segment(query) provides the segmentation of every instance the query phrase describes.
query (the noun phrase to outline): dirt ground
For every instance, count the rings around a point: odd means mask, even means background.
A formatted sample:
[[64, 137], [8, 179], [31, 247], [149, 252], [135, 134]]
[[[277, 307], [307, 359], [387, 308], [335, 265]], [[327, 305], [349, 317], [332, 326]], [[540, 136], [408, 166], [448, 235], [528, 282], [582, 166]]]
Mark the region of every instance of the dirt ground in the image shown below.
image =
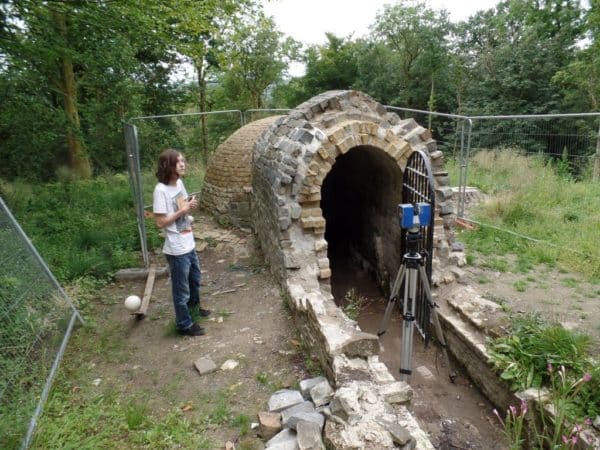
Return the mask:
[[[300, 380], [317, 374], [311, 359], [306, 357], [278, 288], [265, 265], [249, 230], [221, 227], [208, 217], [198, 215], [195, 226], [202, 269], [202, 304], [213, 311], [211, 317], [201, 321], [207, 335], [199, 337], [181, 337], [175, 334], [169, 282], [167, 277], [156, 278], [147, 316], [139, 321], [122, 307], [125, 297], [132, 294], [143, 295], [145, 280], [114, 283], [97, 294], [102, 303], [96, 318], [98, 326], [112, 328], [113, 338], [124, 340], [128, 356], [111, 361], [94, 361], [93, 377], [108, 385], [126, 386], [129, 391], [144, 394], [155, 411], [168, 411], [179, 408], [189, 415], [205, 416], [221, 409], [229, 418], [209, 427], [208, 434], [216, 449], [225, 448], [227, 442], [235, 443], [237, 448], [262, 448], [262, 442], [254, 429], [244, 435], [239, 426], [232, 425], [234, 417], [242, 415], [256, 423], [258, 411], [266, 410], [269, 396], [276, 390], [286, 387], [295, 388]], [[446, 366], [441, 354], [435, 347], [423, 348], [420, 337], [415, 336], [413, 360], [414, 372], [409, 381], [414, 390], [413, 412], [438, 449], [475, 449], [498, 450], [504, 448], [502, 434], [492, 414], [493, 407], [466, 378], [460, 375], [454, 384], [449, 383]], [[573, 276], [545, 271], [535, 276], [524, 292], [517, 292], [512, 285], [524, 275], [488, 273], [477, 267], [466, 267], [466, 282], [477, 284], [490, 299], [505, 303], [516, 310], [532, 310], [550, 314], [573, 326], [598, 333], [600, 321], [600, 308], [593, 307], [600, 295], [599, 287], [570, 281]], [[400, 350], [401, 318], [394, 313], [388, 332], [381, 337], [382, 350], [380, 356], [394, 376], [398, 375]], [[376, 332], [385, 307], [385, 301], [365, 279], [363, 295], [369, 300], [357, 320], [364, 331]], [[218, 369], [214, 372], [200, 376], [193, 363], [201, 357], [211, 357]], [[235, 368], [227, 370], [220, 368], [228, 359], [239, 363]], [[156, 255], [156, 263], [164, 265], [163, 257]], [[352, 273], [355, 282], [365, 274]]]
[[[474, 265], [463, 267], [465, 277], [461, 282], [474, 286], [487, 299], [502, 305], [504, 309], [513, 313], [530, 314], [538, 314], [549, 322], [561, 324], [564, 328], [589, 335], [592, 339], [591, 353], [600, 355], [600, 284], [592, 284], [579, 275], [565, 272], [545, 266], [536, 266], [526, 273], [520, 273], [515, 269], [503, 272], [493, 271], [480, 266], [482, 259], [476, 256]], [[508, 268], [518, 267], [513, 257], [508, 257]]]
[[[243, 437], [242, 427], [231, 425], [237, 417], [244, 416], [257, 423], [257, 412], [267, 410], [267, 400], [273, 392], [284, 387], [296, 388], [299, 381], [311, 376], [304, 365], [304, 355], [295, 334], [292, 321], [284, 306], [279, 289], [255, 250], [252, 235], [248, 232], [219, 227], [206, 217], [197, 217], [195, 228], [203, 238], [197, 240], [202, 271], [201, 303], [203, 307], [213, 310], [211, 317], [200, 320], [207, 333], [200, 337], [181, 337], [175, 333], [173, 308], [171, 302], [169, 279], [164, 276], [156, 279], [146, 317], [139, 321], [124, 308], [123, 301], [129, 294], [144, 295], [145, 281], [120, 281], [104, 289], [97, 297], [105, 304], [96, 319], [99, 327], [112, 327], [112, 338], [124, 340], [128, 356], [115, 362], [98, 361], [91, 373], [105, 385], [127, 386], [129, 392], [138, 393], [148, 400], [153, 411], [167, 412], [179, 407], [188, 417], [213, 415], [214, 426], [209, 427], [208, 433], [215, 449], [224, 448], [228, 441], [246, 449], [262, 448], [262, 442], [252, 430]], [[201, 357], [208, 357], [217, 365], [217, 371], [200, 376], [193, 363]], [[238, 365], [231, 369], [220, 369], [226, 361], [235, 361]], [[158, 255], [156, 262], [164, 266], [164, 260]]]

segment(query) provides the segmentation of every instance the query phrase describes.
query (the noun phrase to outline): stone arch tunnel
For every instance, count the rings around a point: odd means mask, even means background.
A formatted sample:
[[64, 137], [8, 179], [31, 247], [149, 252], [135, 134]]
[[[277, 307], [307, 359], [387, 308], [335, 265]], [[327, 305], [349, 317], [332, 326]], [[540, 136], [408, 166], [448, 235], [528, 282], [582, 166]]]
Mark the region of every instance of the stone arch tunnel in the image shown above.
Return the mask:
[[[417, 150], [429, 157], [434, 180], [435, 204], [433, 231], [433, 262], [461, 265], [462, 250], [452, 250], [453, 224], [452, 192], [443, 165], [443, 157], [429, 131], [410, 119], [402, 119], [365, 94], [354, 91], [330, 91], [319, 95], [300, 105], [285, 116], [277, 116], [250, 123], [237, 131], [218, 148], [208, 165], [202, 196], [203, 206], [214, 214], [228, 216], [233, 223], [253, 228], [265, 257], [280, 284], [304, 344], [317, 359], [335, 390], [323, 434], [331, 448], [405, 448], [434, 449], [433, 445], [407, 408], [413, 394], [409, 386], [395, 379], [379, 358], [379, 341], [377, 336], [365, 332], [335, 304], [332, 290], [338, 266], [351, 262], [372, 273], [383, 287], [400, 264], [401, 233], [397, 219], [397, 206], [402, 200], [402, 183], [408, 159]], [[441, 269], [438, 281], [446, 285], [442, 317], [449, 349], [474, 382], [490, 400], [504, 409], [515, 400], [486, 359], [487, 320], [498, 320], [500, 306], [483, 298], [471, 287], [452, 282], [460, 277], [460, 268]], [[400, 424], [410, 435], [400, 440], [394, 424]]]
[[[366, 354], [377, 354], [377, 338], [363, 332], [334, 305], [331, 281], [339, 264], [351, 262], [370, 272], [381, 287], [389, 283], [390, 274], [395, 274], [401, 261], [400, 248], [401, 233], [397, 221], [397, 206], [401, 199], [403, 173], [410, 155], [418, 150], [430, 156], [435, 177], [436, 205], [442, 205], [447, 187], [447, 175], [443, 170], [443, 159], [429, 131], [410, 119], [402, 119], [365, 94], [357, 91], [330, 91], [317, 96], [302, 104], [286, 115], [271, 117], [253, 122], [238, 130], [219, 147], [209, 162], [202, 197], [203, 205], [215, 213], [228, 215], [234, 223], [251, 225], [257, 236], [263, 253], [273, 272], [299, 311], [315, 313], [343, 335], [338, 345], [358, 342]], [[435, 221], [436, 237], [433, 246], [447, 247], [442, 219], [439, 207]], [[322, 353], [321, 364], [330, 370], [334, 355]], [[308, 333], [308, 340], [313, 339], [315, 333]]]
[[[359, 380], [363, 389], [374, 389], [369, 409], [375, 411], [393, 398], [402, 398], [405, 387], [394, 382], [385, 365], [378, 360], [379, 344], [377, 336], [364, 332], [335, 305], [331, 282], [339, 266], [351, 262], [369, 271], [383, 284], [401, 263], [400, 246], [401, 231], [397, 219], [397, 206], [401, 201], [403, 173], [410, 155], [417, 149], [430, 156], [436, 180], [436, 191], [442, 195], [447, 180], [441, 155], [429, 131], [410, 119], [403, 120], [365, 94], [354, 91], [330, 91], [314, 97], [283, 116], [272, 117], [243, 126], [218, 148], [208, 164], [202, 196], [203, 205], [217, 215], [227, 215], [236, 224], [251, 224], [266, 259], [282, 287], [303, 340], [318, 359], [327, 376], [339, 390]], [[399, 406], [392, 421], [401, 420], [407, 423], [415, 440], [424, 444], [419, 448], [429, 448], [426, 437], [404, 407]], [[381, 427], [364, 413], [365, 430]], [[330, 431], [337, 439], [344, 435], [343, 427], [337, 423]], [[383, 438], [376, 448], [395, 448], [390, 440]], [[444, 233], [439, 211], [436, 220], [437, 228]]]

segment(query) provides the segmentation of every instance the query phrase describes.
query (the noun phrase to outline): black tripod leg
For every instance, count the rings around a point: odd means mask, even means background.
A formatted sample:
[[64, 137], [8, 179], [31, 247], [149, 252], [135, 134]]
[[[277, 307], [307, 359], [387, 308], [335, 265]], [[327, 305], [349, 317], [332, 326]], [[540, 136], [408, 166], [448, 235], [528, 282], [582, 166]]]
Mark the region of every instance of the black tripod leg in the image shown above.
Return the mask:
[[446, 360], [449, 372], [449, 378], [453, 384], [458, 374], [452, 368], [447, 350], [447, 346], [439, 320], [436, 309], [436, 305], [433, 300], [428, 280], [424, 267], [419, 265], [419, 271], [423, 288], [426, 294], [427, 299], [431, 308], [431, 315], [436, 332], [436, 335], [440, 343], [444, 356]]
[[393, 285], [389, 300], [387, 304], [386, 310], [378, 331], [377, 335], [380, 336], [386, 332], [389, 325], [389, 322], [394, 303], [397, 301], [397, 296], [401, 285], [405, 276], [405, 266], [403, 263], [400, 267]]

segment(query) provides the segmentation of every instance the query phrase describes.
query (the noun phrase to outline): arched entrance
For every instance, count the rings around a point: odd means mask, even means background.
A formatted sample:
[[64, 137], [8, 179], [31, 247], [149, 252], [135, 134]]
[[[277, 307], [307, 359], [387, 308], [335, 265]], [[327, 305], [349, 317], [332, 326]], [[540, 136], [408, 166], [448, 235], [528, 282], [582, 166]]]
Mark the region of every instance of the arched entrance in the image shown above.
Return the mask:
[[323, 183], [321, 193], [321, 207], [326, 224], [325, 237], [328, 244], [328, 256], [332, 273], [331, 281], [333, 294], [336, 299], [343, 297], [345, 293], [340, 291], [354, 272], [365, 271], [381, 286], [387, 284], [390, 271], [400, 263], [400, 232], [396, 215], [402, 192], [402, 173], [395, 160], [379, 148], [372, 146], [357, 146], [337, 158], [335, 163]]

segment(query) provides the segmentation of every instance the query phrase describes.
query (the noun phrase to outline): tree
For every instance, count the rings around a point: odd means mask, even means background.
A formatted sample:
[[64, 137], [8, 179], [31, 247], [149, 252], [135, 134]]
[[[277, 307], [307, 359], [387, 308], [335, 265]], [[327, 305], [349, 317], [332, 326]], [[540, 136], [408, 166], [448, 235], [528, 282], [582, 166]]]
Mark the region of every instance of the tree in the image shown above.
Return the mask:
[[564, 91], [565, 101], [575, 110], [587, 110], [598, 111], [600, 107], [600, 0], [591, 0], [591, 7], [586, 16], [587, 41], [569, 65], [555, 74], [553, 81]]
[[61, 106], [64, 116], [65, 134], [67, 154], [66, 163], [74, 176], [80, 178], [89, 178], [91, 174], [91, 167], [85, 143], [82, 137], [77, 98], [77, 79], [75, 69], [79, 57], [74, 44], [75, 37], [71, 29], [72, 19], [77, 13], [77, 7], [65, 3], [49, 4], [27, 0], [12, 2], [5, 7], [5, 30], [10, 43], [5, 49], [6, 69], [5, 76], [12, 71], [21, 75], [27, 72], [36, 72], [44, 78], [48, 87], [49, 100], [56, 106]]
[[[201, 113], [207, 112], [207, 82], [210, 71], [219, 67], [223, 59], [224, 34], [230, 31], [239, 20], [242, 15], [253, 13], [253, 0], [174, 0], [166, 3], [158, 1], [155, 5], [155, 15], [163, 20], [161, 32], [168, 41], [173, 42], [174, 50], [183, 56], [196, 70], [199, 93], [198, 106]], [[208, 156], [208, 135], [206, 118], [203, 114], [201, 119], [202, 125], [202, 152], [205, 162]]]
[[572, 61], [575, 53], [575, 44], [581, 36], [582, 12], [577, 1], [563, 0], [534, 1], [530, 0], [508, 0], [498, 4], [495, 10], [478, 13], [459, 29], [464, 43], [463, 48], [468, 48], [471, 74], [470, 85], [464, 104], [470, 114], [546, 113], [562, 110], [561, 92], [551, 81], [555, 74]]
[[399, 83], [396, 87], [397, 92], [392, 104], [421, 109], [425, 109], [428, 104], [436, 104], [443, 109], [448, 103], [446, 92], [442, 97], [434, 90], [447, 85], [445, 71], [448, 66], [448, 51], [446, 39], [450, 29], [447, 11], [434, 11], [422, 1], [402, 0], [392, 6], [386, 5], [381, 13], [377, 14], [373, 30], [376, 43], [381, 43], [394, 52], [394, 63], [399, 73], [396, 78]]
[[296, 58], [299, 44], [289, 37], [284, 40], [283, 33], [277, 30], [273, 19], [265, 16], [262, 12], [258, 12], [254, 17], [248, 18], [237, 26], [227, 39], [227, 63], [223, 80], [230, 92], [237, 89], [237, 95], [230, 98], [247, 98], [246, 107], [259, 109], [264, 107], [265, 97], [268, 88], [281, 79], [290, 61]]
[[[3, 149], [3, 176], [24, 176], [30, 178], [51, 179], [62, 166], [68, 169], [61, 174], [70, 178], [85, 178], [92, 175], [92, 162], [97, 169], [125, 168], [125, 161], [123, 150], [121, 121], [128, 115], [140, 113], [143, 107], [142, 94], [155, 84], [147, 82], [143, 46], [164, 52], [156, 57], [162, 67], [168, 67], [169, 56], [164, 45], [159, 45], [146, 15], [140, 12], [138, 2], [124, 0], [119, 2], [85, 1], [61, 2], [43, 2], [30, 0], [8, 2], [3, 10], [4, 20], [1, 33], [5, 39], [0, 58], [4, 63], [0, 73], [3, 105], [0, 132]], [[154, 79], [168, 79], [168, 69], [162, 72], [153, 71]], [[32, 165], [22, 166], [19, 159], [31, 161]]]

